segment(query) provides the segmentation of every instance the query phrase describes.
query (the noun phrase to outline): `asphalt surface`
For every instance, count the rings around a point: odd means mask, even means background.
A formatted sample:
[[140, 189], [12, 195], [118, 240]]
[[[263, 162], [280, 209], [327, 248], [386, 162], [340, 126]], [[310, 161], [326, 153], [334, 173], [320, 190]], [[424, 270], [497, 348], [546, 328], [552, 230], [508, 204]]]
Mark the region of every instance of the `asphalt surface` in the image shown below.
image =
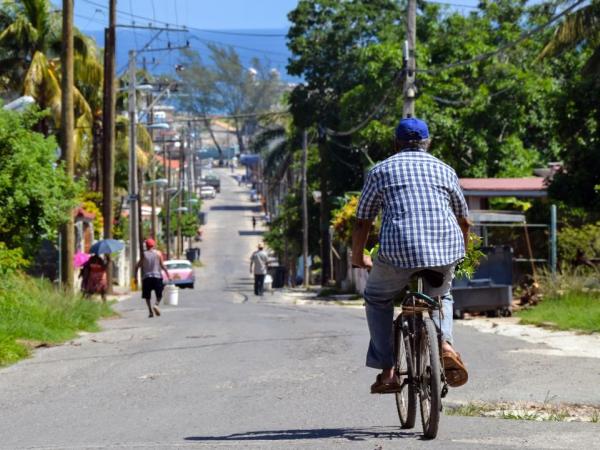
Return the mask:
[[[368, 334], [362, 310], [335, 306], [295, 306], [279, 294], [253, 297], [248, 257], [260, 238], [260, 229], [253, 231], [251, 221], [255, 204], [250, 202], [247, 188], [238, 185], [226, 170], [221, 172], [223, 192], [205, 204], [208, 220], [201, 245], [204, 267], [197, 271], [196, 289], [180, 291], [179, 306], [164, 306], [162, 317], [150, 319], [139, 295], [116, 306], [122, 317], [103, 322], [103, 332], [85, 335], [63, 346], [38, 351], [34, 357], [0, 371], [0, 449], [61, 449], [288, 448], [317, 449], [340, 448], [374, 449], [441, 448], [445, 449], [518, 448], [552, 449], [600, 448], [600, 424], [523, 421], [449, 416], [443, 416], [438, 440], [422, 441], [419, 424], [415, 430], [400, 430], [392, 396], [373, 396], [367, 393], [376, 373], [363, 367]], [[569, 401], [600, 405], [599, 360], [546, 356], [538, 352], [543, 346], [485, 333], [457, 324], [456, 342], [472, 372], [468, 386], [451, 391], [447, 401], [498, 400]]]

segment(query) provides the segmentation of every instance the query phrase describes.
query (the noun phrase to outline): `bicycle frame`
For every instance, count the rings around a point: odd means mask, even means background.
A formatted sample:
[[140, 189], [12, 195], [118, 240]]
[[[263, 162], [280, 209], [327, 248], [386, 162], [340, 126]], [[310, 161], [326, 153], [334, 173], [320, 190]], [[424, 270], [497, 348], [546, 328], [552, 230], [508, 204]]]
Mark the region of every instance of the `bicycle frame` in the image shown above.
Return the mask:
[[[410, 291], [406, 293], [401, 303], [402, 310], [395, 320], [401, 322], [394, 325], [401, 328], [402, 334], [407, 355], [411, 355], [407, 360], [407, 379], [403, 382], [413, 384], [417, 389], [420, 385], [422, 374], [417, 374], [416, 366], [418, 367], [420, 363], [415, 356], [418, 340], [421, 337], [416, 335], [420, 329], [420, 322], [423, 316], [423, 312], [427, 311], [431, 317], [433, 310], [439, 310], [438, 321], [436, 325], [438, 346], [440, 350], [440, 366], [442, 369], [441, 377], [442, 387], [441, 397], [444, 398], [448, 392], [448, 386], [445, 377], [443, 367], [443, 359], [441, 356], [442, 341], [441, 328], [442, 310], [440, 302], [421, 292], [423, 289], [423, 282], [420, 276], [417, 280], [417, 291]], [[426, 306], [417, 306], [415, 300], [418, 299], [423, 301]]]

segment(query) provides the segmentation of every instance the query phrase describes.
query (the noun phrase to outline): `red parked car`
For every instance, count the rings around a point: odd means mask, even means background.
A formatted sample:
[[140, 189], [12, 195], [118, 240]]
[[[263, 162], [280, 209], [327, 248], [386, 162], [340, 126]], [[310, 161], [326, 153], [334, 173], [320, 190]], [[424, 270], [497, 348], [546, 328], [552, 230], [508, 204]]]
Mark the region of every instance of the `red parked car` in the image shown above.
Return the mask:
[[[193, 267], [190, 261], [186, 260], [169, 260], [164, 263], [171, 277], [171, 283], [182, 288], [188, 287], [194, 289], [195, 277]], [[168, 283], [168, 280], [163, 271], [163, 281]]]

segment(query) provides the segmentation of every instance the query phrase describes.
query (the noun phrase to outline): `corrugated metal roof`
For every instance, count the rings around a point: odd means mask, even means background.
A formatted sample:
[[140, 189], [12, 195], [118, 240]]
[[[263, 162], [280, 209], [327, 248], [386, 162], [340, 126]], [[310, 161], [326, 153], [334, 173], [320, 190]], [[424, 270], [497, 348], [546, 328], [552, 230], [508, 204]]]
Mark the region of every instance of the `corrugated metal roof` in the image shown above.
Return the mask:
[[531, 191], [546, 191], [547, 187], [545, 178], [539, 177], [527, 177], [523, 178], [460, 178], [460, 185], [464, 191], [497, 191], [508, 192]]

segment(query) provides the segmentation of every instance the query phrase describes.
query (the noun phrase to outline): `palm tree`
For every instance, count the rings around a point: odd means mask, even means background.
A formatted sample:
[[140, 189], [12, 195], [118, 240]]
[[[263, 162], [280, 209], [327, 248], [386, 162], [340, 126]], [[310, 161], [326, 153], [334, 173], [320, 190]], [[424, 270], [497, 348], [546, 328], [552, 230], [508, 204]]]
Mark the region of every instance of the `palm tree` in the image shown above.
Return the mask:
[[252, 142], [252, 149], [256, 152], [260, 154], [263, 160], [263, 175], [268, 187], [269, 198], [274, 202], [280, 202], [282, 198], [294, 185], [294, 177], [293, 168], [294, 156], [301, 147], [302, 143], [301, 133], [292, 128], [288, 130], [282, 126], [278, 126], [273, 128], [269, 128], [259, 133]]
[[[60, 128], [61, 94], [60, 77], [61, 22], [58, 11], [52, 11], [49, 0], [17, 0], [13, 2], [3, 4], [0, 10], [0, 22], [7, 25], [0, 34], [0, 79], [7, 79], [6, 88], [14, 93], [32, 96], [42, 109], [48, 109], [51, 114], [51, 121], [45, 120], [40, 125], [40, 131], [48, 135]], [[85, 151], [88, 147], [93, 125], [93, 115], [90, 106], [80, 91], [76, 88], [74, 94], [77, 134], [77, 147], [76, 164], [81, 168], [86, 165], [87, 159]], [[93, 63], [95, 55], [90, 48], [91, 41], [78, 32], [75, 32], [75, 46], [78, 76], [83, 78], [85, 71], [92, 72], [97, 69]]]
[[600, 74], [600, 0], [592, 0], [592, 2], [573, 12], [566, 16], [566, 18], [557, 28], [552, 38], [546, 45], [538, 56], [538, 60], [558, 55], [566, 50], [574, 48], [583, 43], [587, 43], [594, 49], [591, 55], [588, 59], [583, 69], [584, 75], [596, 75]]

